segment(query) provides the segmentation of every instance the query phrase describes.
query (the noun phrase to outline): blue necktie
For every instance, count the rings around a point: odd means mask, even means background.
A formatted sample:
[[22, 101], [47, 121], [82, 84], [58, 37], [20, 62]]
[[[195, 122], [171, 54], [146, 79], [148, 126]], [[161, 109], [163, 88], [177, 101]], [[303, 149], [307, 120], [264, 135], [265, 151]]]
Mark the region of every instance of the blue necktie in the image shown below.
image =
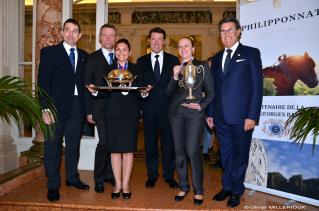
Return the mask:
[[75, 52], [74, 54], [75, 49], [73, 48], [71, 48], [70, 51], [69, 58], [73, 68], [74, 73], [75, 71]]
[[112, 64], [113, 62], [113, 57], [114, 53], [109, 53], [109, 64]]
[[155, 60], [154, 71], [155, 77], [158, 82], [160, 79], [160, 69], [159, 60], [158, 59], [159, 55], [155, 55], [156, 61]]
[[230, 49], [225, 50], [227, 51], [227, 55], [224, 63], [223, 73], [226, 74], [228, 70], [229, 62], [230, 64], [232, 50]]

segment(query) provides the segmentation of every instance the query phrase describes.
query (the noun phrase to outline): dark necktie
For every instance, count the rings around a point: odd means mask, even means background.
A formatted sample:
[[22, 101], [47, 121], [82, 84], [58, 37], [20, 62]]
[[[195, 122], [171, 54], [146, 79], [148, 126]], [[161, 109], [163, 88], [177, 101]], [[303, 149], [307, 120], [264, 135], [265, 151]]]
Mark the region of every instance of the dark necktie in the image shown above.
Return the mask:
[[227, 55], [224, 63], [223, 73], [226, 74], [228, 70], [229, 62], [230, 64], [232, 50], [230, 49], [225, 50], [227, 51]]
[[159, 55], [155, 55], [156, 61], [155, 60], [154, 71], [155, 77], [158, 82], [160, 79], [160, 67], [159, 60], [158, 59]]
[[75, 71], [75, 52], [74, 54], [75, 49], [74, 48], [70, 48], [70, 52], [69, 56], [70, 62], [73, 68], [74, 73]]
[[109, 64], [113, 64], [113, 57], [114, 53], [109, 53]]

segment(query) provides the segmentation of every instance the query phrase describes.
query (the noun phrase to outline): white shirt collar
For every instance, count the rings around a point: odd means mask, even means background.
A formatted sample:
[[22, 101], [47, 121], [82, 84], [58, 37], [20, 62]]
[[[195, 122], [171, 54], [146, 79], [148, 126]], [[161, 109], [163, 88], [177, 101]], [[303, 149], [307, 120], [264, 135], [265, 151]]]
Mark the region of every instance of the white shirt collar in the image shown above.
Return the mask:
[[76, 46], [71, 46], [65, 42], [63, 42], [63, 45], [67, 52], [69, 53], [71, 48], [74, 48], [76, 53], [77, 51], [77, 50]]
[[[239, 45], [239, 41], [238, 41], [230, 48], [232, 51], [232, 56], [233, 54], [236, 50]], [[224, 53], [228, 54], [227, 53], [227, 51], [225, 51], [229, 48], [225, 48]]]
[[115, 57], [114, 50], [113, 48], [111, 51], [110, 51], [102, 47], [101, 46], [102, 52], [103, 54], [108, 63], [110, 63], [110, 60], [109, 53], [113, 53], [113, 61]]
[[159, 55], [160, 58], [163, 58], [163, 54], [164, 54], [163, 50], [158, 53], [154, 53], [152, 50], [151, 54], [152, 60], [155, 59], [155, 55]]
[[110, 51], [102, 47], [101, 49], [102, 49], [103, 54], [108, 55], [110, 53], [114, 53], [114, 49], [113, 49]]

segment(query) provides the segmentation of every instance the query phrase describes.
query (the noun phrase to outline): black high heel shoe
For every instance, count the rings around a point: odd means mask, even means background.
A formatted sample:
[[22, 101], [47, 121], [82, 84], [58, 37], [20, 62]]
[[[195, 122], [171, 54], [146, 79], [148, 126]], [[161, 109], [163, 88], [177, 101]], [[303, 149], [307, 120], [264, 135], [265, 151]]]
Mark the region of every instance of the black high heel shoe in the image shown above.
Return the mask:
[[116, 199], [120, 197], [121, 190], [118, 192], [112, 192], [111, 195], [112, 199]]
[[201, 205], [203, 203], [204, 199], [195, 199], [194, 197], [194, 204], [197, 205]]
[[198, 199], [194, 198], [194, 204], [197, 205], [201, 205], [203, 203], [203, 199]]
[[123, 199], [130, 199], [131, 197], [131, 192], [125, 193], [126, 192], [122, 192], [122, 195]]
[[[188, 192], [184, 192], [185, 193], [184, 195], [175, 195], [175, 201], [182, 201], [188, 193]], [[183, 191], [182, 191], [183, 192]]]

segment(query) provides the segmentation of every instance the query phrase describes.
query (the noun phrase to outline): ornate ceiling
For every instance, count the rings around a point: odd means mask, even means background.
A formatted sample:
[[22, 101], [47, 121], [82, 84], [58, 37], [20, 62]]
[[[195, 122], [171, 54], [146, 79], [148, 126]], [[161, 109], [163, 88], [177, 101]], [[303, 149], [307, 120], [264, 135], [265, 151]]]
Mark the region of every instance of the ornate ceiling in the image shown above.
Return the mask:
[[[157, 4], [159, 2], [236, 2], [236, 0], [156, 0]], [[155, 1], [153, 0], [108, 0], [109, 3], [129, 3], [146, 2], [150, 3]], [[81, 4], [96, 3], [96, 0], [73, 0], [73, 2], [77, 4]], [[33, 1], [34, 0], [25, 0], [25, 5], [32, 5]]]

